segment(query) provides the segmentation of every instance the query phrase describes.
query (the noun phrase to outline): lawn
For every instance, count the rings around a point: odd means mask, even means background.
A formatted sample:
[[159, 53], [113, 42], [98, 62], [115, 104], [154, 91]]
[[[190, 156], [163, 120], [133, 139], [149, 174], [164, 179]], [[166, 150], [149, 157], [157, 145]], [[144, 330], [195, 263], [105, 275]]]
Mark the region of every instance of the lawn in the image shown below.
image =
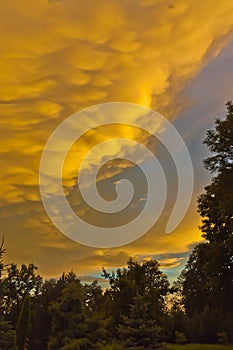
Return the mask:
[[203, 344], [194, 344], [180, 345], [170, 344], [169, 347], [172, 350], [233, 350], [233, 345], [221, 345]]

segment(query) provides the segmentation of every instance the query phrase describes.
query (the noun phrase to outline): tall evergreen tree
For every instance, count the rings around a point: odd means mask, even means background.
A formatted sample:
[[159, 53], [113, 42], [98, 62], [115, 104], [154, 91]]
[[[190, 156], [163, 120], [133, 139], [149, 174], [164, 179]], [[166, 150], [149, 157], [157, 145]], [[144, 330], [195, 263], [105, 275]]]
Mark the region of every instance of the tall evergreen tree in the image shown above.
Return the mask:
[[129, 316], [123, 316], [123, 324], [118, 327], [118, 332], [120, 339], [121, 339], [125, 349], [132, 350], [144, 350], [165, 349], [165, 346], [159, 343], [159, 339], [161, 330], [157, 325], [155, 320], [150, 319], [148, 310], [148, 306], [143, 300], [142, 296], [139, 295], [134, 298], [133, 304], [130, 307]]

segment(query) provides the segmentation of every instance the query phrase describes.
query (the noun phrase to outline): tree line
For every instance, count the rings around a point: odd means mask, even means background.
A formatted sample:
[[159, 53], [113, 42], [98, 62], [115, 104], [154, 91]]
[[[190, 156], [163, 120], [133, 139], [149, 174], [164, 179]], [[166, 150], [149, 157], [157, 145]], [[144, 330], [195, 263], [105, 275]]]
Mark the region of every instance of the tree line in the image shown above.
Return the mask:
[[143, 261], [128, 260], [126, 268], [120, 268], [113, 272], [108, 272], [103, 267], [102, 276], [109, 281], [109, 287], [105, 290], [95, 281], [89, 284], [82, 284], [74, 272], [65, 273], [58, 279], [43, 280], [37, 273], [37, 267], [33, 264], [23, 264], [19, 268], [15, 263], [5, 266], [4, 261], [4, 241], [0, 247], [0, 350], [111, 350], [134, 349], [141, 350], [166, 349], [166, 343], [177, 342], [222, 343], [233, 342], [233, 204], [232, 188], [233, 180], [233, 103], [228, 101], [225, 120], [216, 119], [214, 130], [207, 131], [204, 143], [212, 154], [203, 164], [213, 175], [211, 182], [198, 199], [198, 210], [202, 218], [201, 230], [203, 234], [204, 241], [196, 245], [191, 253], [184, 269], [174, 284], [170, 285], [167, 276], [161, 271], [157, 260]]

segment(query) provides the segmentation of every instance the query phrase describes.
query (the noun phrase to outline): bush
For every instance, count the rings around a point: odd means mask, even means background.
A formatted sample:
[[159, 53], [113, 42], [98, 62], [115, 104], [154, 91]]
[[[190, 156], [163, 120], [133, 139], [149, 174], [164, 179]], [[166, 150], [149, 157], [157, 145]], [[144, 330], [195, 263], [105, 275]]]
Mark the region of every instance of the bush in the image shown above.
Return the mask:
[[187, 339], [184, 333], [177, 331], [175, 331], [175, 343], [178, 344], [185, 344], [187, 341]]
[[228, 338], [227, 333], [223, 330], [217, 333], [217, 335], [218, 343], [223, 344], [227, 344], [228, 342]]
[[124, 349], [120, 344], [113, 342], [115, 343], [109, 344], [99, 344], [96, 346], [96, 350], [124, 350]]

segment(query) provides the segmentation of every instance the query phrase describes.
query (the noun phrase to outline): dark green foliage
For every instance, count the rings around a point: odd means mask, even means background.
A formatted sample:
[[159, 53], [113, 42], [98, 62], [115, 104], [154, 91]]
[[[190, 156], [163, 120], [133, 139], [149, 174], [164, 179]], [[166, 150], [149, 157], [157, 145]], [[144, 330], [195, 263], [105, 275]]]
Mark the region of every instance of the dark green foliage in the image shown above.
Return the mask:
[[[88, 350], [92, 347], [90, 347], [90, 342], [85, 338], [73, 339], [69, 338], [65, 338], [64, 341], [64, 345], [61, 347], [59, 347], [59, 350]], [[57, 347], [56, 349], [58, 349]]]
[[0, 349], [3, 350], [14, 350], [16, 349], [15, 344], [15, 331], [9, 322], [5, 320], [4, 309], [4, 303], [5, 289], [3, 275], [4, 270], [5, 266], [3, 258], [4, 252], [5, 254], [4, 243], [4, 238], [3, 236], [2, 241], [0, 247]]
[[227, 102], [227, 112], [225, 120], [217, 119], [215, 129], [207, 132], [207, 136], [204, 142], [215, 156], [207, 158], [204, 163], [207, 169], [216, 174], [210, 185], [205, 188], [205, 193], [200, 196], [198, 200], [198, 210], [203, 218], [201, 228], [203, 235], [207, 242], [197, 245], [191, 254], [182, 275], [183, 282], [182, 287], [183, 299], [188, 318], [189, 327], [188, 331], [190, 340], [205, 342], [216, 342], [220, 324], [230, 335], [233, 322], [233, 197], [232, 193], [233, 183], [233, 106], [231, 102]]
[[52, 318], [51, 325], [51, 334], [49, 342], [49, 349], [60, 349], [64, 346], [69, 344], [72, 340], [77, 339], [81, 342], [85, 336], [87, 329], [86, 330], [85, 318], [83, 310], [83, 302], [82, 287], [79, 280], [72, 282], [68, 283], [66, 287], [61, 291], [61, 297], [57, 301], [53, 301], [49, 309]]
[[26, 295], [36, 296], [40, 293], [42, 285], [42, 277], [36, 274], [37, 268], [34, 264], [22, 264], [21, 268], [18, 268], [16, 264], [11, 264], [7, 269], [7, 274], [3, 281], [5, 291], [4, 300], [4, 311], [8, 320], [16, 325], [23, 301]]
[[227, 102], [227, 112], [225, 120], [217, 119], [215, 130], [211, 130], [207, 132], [207, 136], [204, 142], [212, 153], [215, 155], [204, 160], [205, 167], [212, 172], [217, 172], [210, 185], [205, 188], [205, 193], [200, 196], [198, 200], [198, 210], [203, 218], [201, 227], [204, 237], [210, 242], [220, 242], [232, 236], [233, 228], [233, 198], [232, 194], [233, 180], [233, 106], [232, 102]]
[[124, 347], [118, 343], [116, 342], [109, 344], [104, 344], [96, 345], [98, 346], [94, 349], [97, 350], [124, 350]]
[[233, 248], [233, 236], [228, 239], [229, 240], [218, 243], [205, 243], [197, 245], [194, 249], [188, 261], [185, 272], [185, 276], [183, 288], [185, 307], [188, 314], [192, 314], [194, 312], [202, 312], [207, 305], [224, 313], [233, 311], [233, 264], [232, 260]]
[[3, 350], [16, 350], [16, 346], [15, 339], [16, 338], [15, 331], [11, 325], [10, 326], [9, 322], [5, 321], [3, 317], [0, 316], [0, 349]]
[[3, 235], [0, 247], [0, 314], [3, 313], [4, 298], [5, 294], [5, 286], [3, 277], [3, 273], [5, 268], [6, 267], [4, 263], [3, 256], [5, 252], [4, 245], [4, 237]]
[[83, 286], [77, 278], [72, 281], [68, 282], [65, 287], [61, 291], [60, 295], [57, 300], [50, 302], [49, 311], [51, 318], [51, 327], [49, 341], [49, 349], [77, 349], [86, 350], [94, 349], [94, 345], [106, 340], [106, 322], [103, 317], [101, 309], [101, 303], [103, 299], [102, 290], [97, 284], [97, 282], [94, 282], [88, 286], [87, 285]]
[[32, 323], [32, 327], [30, 337], [30, 344], [29, 349], [36, 350], [46, 349], [47, 347], [48, 339], [51, 334], [50, 332], [52, 316], [49, 311], [49, 307], [52, 302], [58, 301], [61, 296], [62, 289], [63, 291], [69, 283], [75, 281], [77, 278], [75, 274], [72, 271], [66, 274], [64, 272], [61, 277], [57, 280], [53, 279], [47, 280], [49, 281], [44, 281], [43, 285], [41, 286], [40, 293], [34, 296], [33, 301], [33, 309], [31, 315]]
[[118, 332], [120, 339], [121, 339], [125, 349], [134, 350], [142, 350], [146, 349], [148, 350], [161, 349], [161, 344], [159, 344], [159, 340], [161, 329], [157, 326], [156, 321], [149, 317], [148, 305], [144, 303], [142, 296], [138, 295], [138, 296], [134, 298], [133, 303], [130, 307], [129, 316], [123, 316], [123, 324], [118, 327]]
[[50, 334], [50, 323], [51, 319], [50, 315], [48, 311], [48, 307], [51, 302], [56, 300], [60, 295], [61, 289], [62, 291], [63, 286], [60, 282], [60, 280], [56, 281], [57, 280], [48, 280], [50, 281], [45, 281], [41, 289], [41, 293], [33, 298], [32, 302], [33, 302], [31, 314], [31, 323], [32, 321], [30, 336], [29, 345], [29, 349], [34, 350], [39, 350], [47, 348], [47, 344], [48, 338]]
[[187, 339], [184, 333], [183, 332], [175, 331], [175, 343], [178, 344], [183, 344], [187, 343]]
[[227, 333], [223, 330], [217, 333], [217, 335], [218, 343], [223, 344], [227, 344], [228, 342], [228, 338]]
[[209, 148], [210, 152], [215, 155], [204, 160], [204, 164], [207, 170], [209, 170], [212, 172], [218, 171], [219, 173], [226, 169], [232, 169], [233, 163], [233, 106], [232, 101], [228, 101], [226, 105], [227, 109], [226, 118], [223, 120], [217, 118], [215, 124], [215, 130], [210, 130], [206, 132], [206, 137], [203, 143]]
[[97, 284], [99, 283], [96, 281], [94, 281], [90, 284], [85, 284], [84, 289], [84, 302], [86, 307], [89, 312], [93, 312], [97, 311], [101, 312], [102, 308], [102, 303], [103, 305], [104, 299], [103, 292], [101, 286]]
[[214, 178], [209, 186], [205, 187], [205, 193], [200, 196], [198, 200], [198, 210], [203, 218], [202, 223], [201, 229], [203, 233], [203, 237], [207, 239], [210, 243], [213, 242], [220, 242], [228, 238], [232, 235], [233, 229], [233, 221], [232, 217], [233, 211], [233, 197], [231, 191], [233, 184], [233, 169], [226, 169], [221, 173]]
[[22, 304], [22, 307], [20, 312], [19, 317], [17, 324], [16, 331], [16, 338], [17, 350], [24, 350], [28, 334], [29, 329], [30, 315], [30, 296], [28, 295], [26, 295]]
[[130, 259], [128, 262], [128, 269], [118, 269], [115, 273], [109, 274], [104, 270], [103, 276], [109, 279], [111, 288], [106, 295], [106, 306], [107, 316], [111, 318], [112, 322], [112, 329], [115, 330], [115, 327], [121, 324], [123, 316], [129, 316], [130, 305], [133, 303], [134, 298], [139, 294], [143, 297], [144, 302], [148, 304], [149, 308], [149, 314], [152, 319], [156, 319], [159, 325], [161, 323], [164, 312], [164, 299], [168, 292], [169, 287], [169, 283], [166, 275], [160, 271], [158, 262], [154, 260], [140, 262]]
[[3, 235], [0, 247], [0, 281], [2, 278], [2, 276], [5, 265], [4, 266], [3, 255], [5, 253], [4, 244], [4, 237]]

